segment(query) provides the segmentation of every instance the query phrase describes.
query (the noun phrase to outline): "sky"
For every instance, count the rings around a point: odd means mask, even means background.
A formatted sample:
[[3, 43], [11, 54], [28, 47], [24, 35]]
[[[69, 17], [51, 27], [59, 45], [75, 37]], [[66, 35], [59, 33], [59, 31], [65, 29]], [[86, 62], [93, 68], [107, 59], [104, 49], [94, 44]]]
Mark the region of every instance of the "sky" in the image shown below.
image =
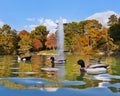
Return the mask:
[[79, 22], [96, 13], [109, 11], [113, 11], [117, 13], [118, 14], [120, 14], [120, 0], [0, 0], [0, 26], [1, 28], [3, 24], [7, 24], [11, 26], [11, 29], [16, 29], [17, 31], [26, 30], [30, 32], [32, 29], [33, 31], [35, 27], [40, 25], [44, 25], [47, 26], [48, 30], [54, 31], [54, 28], [57, 26], [56, 23], [61, 16], [63, 18], [63, 22], [73, 22], [71, 21]]

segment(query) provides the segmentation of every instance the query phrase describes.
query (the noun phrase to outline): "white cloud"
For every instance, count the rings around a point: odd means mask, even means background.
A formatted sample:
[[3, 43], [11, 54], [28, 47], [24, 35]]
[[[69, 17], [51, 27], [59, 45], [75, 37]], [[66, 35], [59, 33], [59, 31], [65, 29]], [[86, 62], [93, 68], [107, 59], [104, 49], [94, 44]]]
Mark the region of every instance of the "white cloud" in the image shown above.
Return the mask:
[[38, 22], [41, 24], [43, 24], [44, 20], [44, 18], [40, 18], [39, 20], [38, 18]]
[[39, 26], [37, 25], [25, 25], [24, 28], [27, 29], [31, 31], [35, 29], [35, 27]]
[[1, 19], [0, 21], [0, 26], [1, 28], [4, 24], [4, 23]]
[[[36, 24], [27, 25], [24, 27], [28, 29], [31, 30], [29, 31], [34, 30], [35, 27], [41, 25], [43, 25], [47, 27], [47, 30], [51, 31], [49, 32], [52, 33], [56, 32], [57, 24], [59, 21], [59, 19], [55, 21], [54, 21], [50, 19], [39, 18], [39, 19], [34, 18], [32, 19], [33, 18], [28, 18], [29, 22], [31, 19], [31, 21], [35, 20]], [[84, 20], [90, 20], [95, 19], [99, 21], [103, 26], [108, 27], [107, 25], [108, 19], [110, 16], [114, 14], [118, 17], [120, 16], [120, 15], [116, 13], [113, 11], [104, 11], [106, 12], [102, 12], [96, 13], [91, 16], [90, 16]], [[67, 19], [63, 19], [62, 17], [63, 23], [67, 23]]]
[[34, 28], [38, 26], [39, 25], [29, 25], [29, 28], [32, 30], [36, 29]]
[[50, 33], [54, 33], [56, 30], [57, 25], [56, 22], [55, 22], [50, 19], [45, 19], [43, 25], [47, 27], [47, 30], [51, 31], [50, 32]]
[[110, 16], [114, 14], [118, 17], [119, 17], [119, 15], [113, 11], [105, 11], [107, 12], [102, 12], [96, 13], [91, 16], [90, 15], [87, 19], [86, 17], [86, 20], [90, 20], [94, 19], [98, 20], [101, 24], [107, 27], [109, 27], [107, 25], [108, 19]]
[[[67, 19], [62, 19], [63, 23], [67, 23]], [[58, 23], [59, 21], [59, 19], [55, 21]]]
[[[45, 19], [43, 25], [46, 26], [47, 26], [47, 28], [50, 32], [51, 33], [52, 33], [56, 32], [57, 28], [56, 30], [57, 27], [57, 23], [59, 22], [59, 20], [55, 20], [57, 21], [55, 22], [50, 19]], [[62, 19], [63, 21], [63, 23], [67, 23], [67, 19]]]
[[[35, 25], [36, 24], [26, 25], [23, 27], [26, 28], [30, 30], [30, 31], [35, 29], [36, 26], [42, 25], [46, 26], [47, 30], [49, 30], [49, 33], [53, 33], [56, 32], [57, 24], [58, 20], [54, 21], [50, 19], [38, 18], [40, 19], [35, 19], [36, 21], [35, 22], [39, 23]], [[66, 23], [68, 21], [65, 19], [63, 19], [63, 23]]]

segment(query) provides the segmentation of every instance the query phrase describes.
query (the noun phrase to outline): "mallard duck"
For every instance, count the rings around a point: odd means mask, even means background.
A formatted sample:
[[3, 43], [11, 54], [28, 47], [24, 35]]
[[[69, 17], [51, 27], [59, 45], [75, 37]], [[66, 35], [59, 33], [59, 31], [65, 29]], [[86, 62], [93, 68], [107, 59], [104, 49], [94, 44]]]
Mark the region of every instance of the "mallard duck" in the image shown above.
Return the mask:
[[78, 60], [77, 63], [81, 66], [80, 71], [83, 72], [87, 72], [89, 74], [99, 74], [106, 73], [108, 68], [108, 65], [104, 64], [99, 63], [101, 64], [90, 64], [89, 66], [85, 67], [85, 64], [83, 60]]

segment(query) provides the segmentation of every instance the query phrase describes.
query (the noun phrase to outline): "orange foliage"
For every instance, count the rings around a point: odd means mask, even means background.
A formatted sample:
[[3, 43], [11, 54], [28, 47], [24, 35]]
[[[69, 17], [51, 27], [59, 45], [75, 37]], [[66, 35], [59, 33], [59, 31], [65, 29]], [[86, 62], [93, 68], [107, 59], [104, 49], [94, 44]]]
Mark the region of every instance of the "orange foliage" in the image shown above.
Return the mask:
[[39, 50], [38, 49], [43, 47], [43, 46], [39, 39], [34, 38], [33, 41], [33, 47], [35, 50]]
[[96, 38], [97, 39], [101, 39], [101, 38], [103, 34], [101, 31], [97, 33]]
[[52, 34], [48, 37], [47, 38], [45, 44], [47, 48], [51, 48], [49, 49], [53, 48], [53, 49], [57, 47], [57, 43], [56, 36], [55, 34]]
[[89, 42], [89, 40], [88, 36], [85, 36], [84, 38], [85, 42]]
[[23, 35], [30, 35], [30, 33], [25, 30], [23, 30], [19, 32], [18, 37], [19, 37]]

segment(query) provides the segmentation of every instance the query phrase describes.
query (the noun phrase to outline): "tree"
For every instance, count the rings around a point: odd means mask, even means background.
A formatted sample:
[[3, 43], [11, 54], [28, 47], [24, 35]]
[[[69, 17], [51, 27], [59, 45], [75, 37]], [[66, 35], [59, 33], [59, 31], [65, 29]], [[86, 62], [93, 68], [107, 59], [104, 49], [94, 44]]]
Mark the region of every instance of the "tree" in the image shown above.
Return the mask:
[[33, 41], [33, 49], [37, 51], [41, 48], [43, 47], [42, 44], [39, 39], [34, 38]]
[[84, 23], [85, 21], [84, 30], [85, 34], [86, 32], [93, 37], [95, 36], [97, 32], [100, 32], [98, 31], [102, 29], [102, 24], [100, 23], [96, 20], [85, 20]]
[[34, 29], [36, 30], [31, 31], [31, 34], [33, 38], [39, 39], [42, 43], [42, 44], [45, 49], [45, 41], [47, 36], [49, 32], [48, 30], [47, 32], [46, 26], [38, 26]]
[[[86, 21], [76, 22], [69, 23], [64, 26], [65, 32], [65, 44], [66, 48], [71, 50], [72, 48], [73, 50], [73, 46], [71, 45], [73, 45], [75, 41], [74, 40], [74, 36], [75, 38], [76, 34], [80, 34], [78, 35], [85, 37], [84, 39], [88, 40], [87, 39], [89, 40], [87, 41], [86, 41], [85, 45], [88, 46], [91, 42], [93, 47], [96, 42], [94, 37], [96, 37], [96, 35], [99, 31], [99, 29], [100, 31], [102, 27], [102, 23], [101, 25], [97, 20], [84, 20]], [[83, 42], [82, 40], [81, 42]]]
[[4, 33], [3, 35], [0, 27], [0, 54], [4, 54], [4, 48], [3, 47], [4, 43], [5, 39], [4, 41], [5, 38]]
[[117, 23], [118, 23], [118, 19], [116, 15], [114, 14], [112, 15], [108, 18], [110, 20], [107, 22], [109, 27], [110, 26], [111, 26]]
[[29, 51], [32, 47], [32, 43], [33, 45], [31, 34], [25, 30], [23, 30], [19, 32], [18, 36], [19, 40], [18, 44], [19, 48], [18, 50], [21, 51]]
[[15, 30], [11, 30], [11, 27], [8, 25], [6, 24], [1, 27], [3, 28], [0, 28], [0, 36], [1, 34], [0, 42], [0, 46], [1, 48], [0, 49], [3, 49], [5, 54], [9, 54], [13, 52], [16, 48], [15, 49], [16, 39], [16, 31]]
[[109, 30], [110, 37], [114, 39], [114, 42], [116, 42], [120, 41], [120, 23], [116, 24], [115, 24], [110, 27]]
[[88, 45], [88, 41], [89, 41], [87, 37], [85, 35], [81, 34], [75, 34], [74, 38], [73, 36], [73, 41], [72, 48], [73, 52], [79, 54], [85, 54], [89, 52], [90, 50], [89, 46]]
[[72, 51], [73, 46], [72, 48], [73, 43], [73, 39], [75, 34], [78, 32], [79, 32], [79, 30], [78, 23], [76, 22], [70, 22], [72, 23], [68, 23], [64, 25], [64, 29], [65, 37], [64, 41], [65, 43], [65, 49], [70, 51], [71, 49]]
[[109, 36], [108, 29], [107, 28], [103, 28], [99, 33], [101, 33], [97, 36], [99, 36], [99, 38], [97, 37], [99, 39], [96, 39], [96, 49], [98, 49], [102, 51], [106, 51], [107, 52], [115, 50], [117, 47], [118, 46], [113, 43], [113, 39]]
[[46, 39], [46, 40], [45, 44], [47, 48], [51, 49], [55, 49], [57, 46], [57, 39], [56, 34], [53, 33], [49, 35]]

